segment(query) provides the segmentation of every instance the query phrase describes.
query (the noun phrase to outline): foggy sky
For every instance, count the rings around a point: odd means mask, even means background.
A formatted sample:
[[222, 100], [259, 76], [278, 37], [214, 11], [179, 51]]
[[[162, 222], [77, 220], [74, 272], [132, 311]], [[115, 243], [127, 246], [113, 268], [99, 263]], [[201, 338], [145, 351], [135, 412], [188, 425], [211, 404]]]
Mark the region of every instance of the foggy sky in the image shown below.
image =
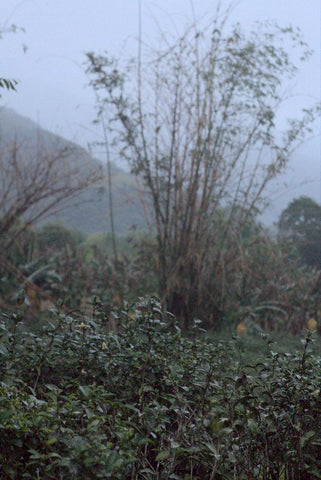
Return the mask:
[[[126, 58], [135, 54], [137, 46], [138, 16], [138, 0], [0, 0], [1, 21], [0, 26], [3, 31], [13, 23], [26, 29], [25, 33], [7, 34], [0, 41], [0, 76], [19, 79], [18, 93], [2, 92], [1, 103], [36, 121], [43, 127], [77, 142], [84, 146], [96, 138], [97, 133], [90, 123], [94, 117], [94, 96], [88, 87], [82, 64], [85, 58], [84, 53], [90, 50], [98, 53], [106, 50], [118, 57]], [[231, 23], [239, 22], [247, 29], [256, 20], [275, 20], [282, 26], [292, 25], [300, 27], [306, 41], [315, 52], [312, 58], [301, 69], [295, 82], [291, 84], [293, 99], [287, 105], [288, 113], [292, 115], [301, 107], [310, 105], [312, 100], [320, 100], [321, 70], [320, 64], [321, 50], [321, 0], [239, 0], [231, 15]], [[174, 36], [183, 32], [185, 27], [191, 23], [194, 15], [198, 18], [207, 13], [209, 17], [215, 13], [216, 0], [194, 0], [194, 13], [191, 0], [141, 0], [143, 36], [145, 43], [156, 44], [162, 31]], [[306, 194], [320, 201], [320, 137], [307, 143], [294, 157], [286, 179], [290, 190], [286, 192], [286, 187], [278, 188], [275, 198], [284, 199], [275, 201], [275, 211], [279, 210], [278, 202], [284, 203], [291, 197]], [[222, 4], [227, 6], [230, 2], [223, 0]], [[296, 187], [300, 183], [305, 184], [300, 188]], [[28, 50], [24, 54], [24, 44]]]

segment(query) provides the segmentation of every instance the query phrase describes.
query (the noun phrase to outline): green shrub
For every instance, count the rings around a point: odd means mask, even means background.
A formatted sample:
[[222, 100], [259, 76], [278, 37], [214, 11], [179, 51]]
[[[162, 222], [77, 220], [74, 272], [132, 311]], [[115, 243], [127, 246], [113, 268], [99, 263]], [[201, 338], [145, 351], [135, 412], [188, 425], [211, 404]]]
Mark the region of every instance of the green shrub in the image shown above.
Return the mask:
[[151, 479], [247, 479], [284, 480], [320, 478], [321, 464], [320, 444], [321, 438], [320, 359], [310, 354], [309, 347], [313, 337], [308, 336], [300, 353], [275, 353], [269, 341], [265, 343], [265, 357], [248, 365], [234, 359], [238, 341], [214, 343], [199, 334], [193, 340], [184, 338], [174, 318], [164, 313], [156, 299], [146, 297], [127, 310], [112, 313], [118, 324], [118, 331], [108, 332], [108, 318], [96, 302], [93, 306], [93, 318], [69, 315], [58, 308], [53, 310], [40, 336], [26, 331], [19, 315], [2, 315], [0, 330], [0, 472], [3, 479]]

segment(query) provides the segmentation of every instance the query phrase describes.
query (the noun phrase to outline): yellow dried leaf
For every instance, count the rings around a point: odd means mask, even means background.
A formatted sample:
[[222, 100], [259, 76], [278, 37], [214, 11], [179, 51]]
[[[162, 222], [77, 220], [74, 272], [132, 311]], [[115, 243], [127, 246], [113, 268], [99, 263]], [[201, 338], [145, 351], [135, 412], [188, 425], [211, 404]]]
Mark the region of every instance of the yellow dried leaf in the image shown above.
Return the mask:
[[241, 322], [237, 325], [236, 331], [237, 329], [237, 334], [240, 336], [245, 336], [247, 334], [248, 330], [248, 328], [243, 321]]
[[307, 327], [309, 331], [316, 331], [318, 326], [318, 324], [316, 320], [314, 320], [316, 319], [312, 317], [308, 320], [307, 325]]

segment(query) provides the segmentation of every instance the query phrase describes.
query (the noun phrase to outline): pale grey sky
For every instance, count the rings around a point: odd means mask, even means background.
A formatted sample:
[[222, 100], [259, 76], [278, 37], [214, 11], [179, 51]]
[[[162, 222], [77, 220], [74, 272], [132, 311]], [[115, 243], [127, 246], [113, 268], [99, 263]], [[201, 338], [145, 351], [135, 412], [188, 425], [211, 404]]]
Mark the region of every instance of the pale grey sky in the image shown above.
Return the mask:
[[[2, 103], [22, 114], [39, 122], [41, 126], [74, 140], [85, 146], [87, 142], [93, 140], [93, 136], [89, 131], [94, 114], [94, 96], [86, 86], [87, 80], [81, 65], [84, 60], [84, 52], [91, 50], [96, 52], [107, 50], [117, 56], [126, 57], [135, 53], [138, 24], [138, 0], [0, 0], [0, 27], [3, 29], [13, 23], [26, 29], [25, 33], [7, 34], [0, 42], [0, 76], [19, 79], [18, 93], [3, 92]], [[304, 65], [292, 86], [292, 92], [298, 96], [287, 106], [289, 113], [295, 112], [297, 105], [304, 106], [310, 104], [312, 99], [319, 100], [321, 89], [321, 4], [320, 0], [238, 0], [231, 16], [231, 23], [240, 22], [246, 29], [256, 20], [275, 20], [282, 26], [292, 25], [300, 27], [306, 41], [315, 52], [309, 63]], [[143, 36], [147, 43], [153, 44], [159, 36], [159, 27], [164, 32], [181, 32], [193, 19], [191, 0], [141, 0]], [[320, 201], [320, 138], [307, 144], [292, 161], [293, 172], [289, 171], [288, 179], [291, 184], [293, 174], [295, 184], [308, 181], [304, 192]], [[196, 18], [215, 12], [216, 0], [193, 0]], [[295, 196], [302, 193], [292, 185]], [[23, 43], [28, 47], [27, 53], [23, 53]], [[230, 1], [222, 0], [223, 7], [228, 5]]]

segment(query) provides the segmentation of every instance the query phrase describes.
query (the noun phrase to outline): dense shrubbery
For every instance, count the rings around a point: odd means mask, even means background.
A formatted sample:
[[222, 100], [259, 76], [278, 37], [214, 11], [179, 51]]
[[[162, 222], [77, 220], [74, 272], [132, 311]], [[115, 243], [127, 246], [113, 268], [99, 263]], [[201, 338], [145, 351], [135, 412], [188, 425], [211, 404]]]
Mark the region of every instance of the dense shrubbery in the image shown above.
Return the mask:
[[[117, 241], [120, 252], [117, 261], [112, 254], [112, 241], [109, 235], [98, 235], [85, 237], [79, 232], [74, 232], [58, 225], [48, 225], [39, 230], [28, 230], [22, 235], [16, 239], [10, 249], [6, 251], [3, 238], [0, 238], [0, 253], [2, 248], [7, 252], [5, 256], [0, 254], [0, 297], [4, 305], [10, 305], [13, 309], [15, 302], [15, 292], [20, 289], [25, 289], [27, 293], [25, 307], [31, 307], [33, 323], [37, 309], [43, 310], [39, 302], [51, 297], [52, 302], [62, 298], [69, 309], [85, 308], [95, 295], [109, 304], [115, 303], [122, 304], [124, 300], [132, 302], [140, 295], [147, 294], [153, 294], [157, 292], [157, 284], [154, 271], [154, 259], [153, 241], [140, 234], [125, 237], [118, 237]], [[38, 298], [35, 302], [33, 296]]]
[[[29, 324], [35, 323], [40, 311], [46, 310], [49, 298], [52, 307], [56, 300], [62, 297], [67, 308], [75, 310], [79, 309], [91, 315], [91, 300], [95, 295], [110, 306], [123, 306], [128, 302], [133, 302], [139, 296], [160, 293], [157, 272], [157, 255], [153, 238], [136, 233], [129, 237], [118, 238], [118, 259], [114, 258], [111, 247], [111, 238], [107, 236], [95, 236], [84, 238], [61, 227], [50, 226], [38, 231], [26, 231], [25, 235], [17, 238], [5, 257], [0, 255], [0, 265], [3, 273], [0, 277], [0, 305], [14, 307], [17, 291], [24, 288], [27, 294], [25, 303], [26, 315], [30, 320]], [[321, 312], [321, 276], [317, 270], [301, 265], [292, 248], [287, 250], [254, 225], [249, 225], [237, 242], [233, 236], [227, 242], [231, 263], [203, 264], [201, 273], [204, 277], [204, 289], [191, 288], [188, 275], [194, 274], [187, 268], [186, 281], [180, 284], [173, 283], [167, 298], [167, 309], [174, 313], [181, 326], [190, 327], [195, 318], [201, 319], [206, 328], [214, 331], [235, 329], [236, 324], [242, 320], [265, 332], [284, 331], [300, 334], [310, 317], [320, 320]], [[186, 304], [186, 294], [190, 299]], [[190, 309], [189, 301], [194, 303]], [[224, 230], [222, 226], [217, 232]]]
[[292, 480], [321, 478], [321, 433], [320, 360], [309, 353], [310, 337], [304, 342], [301, 353], [278, 354], [268, 340], [259, 360], [248, 365], [234, 357], [241, 339], [223, 343], [212, 343], [200, 335], [193, 339], [184, 338], [174, 318], [164, 313], [155, 298], [145, 298], [130, 309], [112, 313], [118, 324], [118, 331], [108, 331], [108, 318], [98, 301], [93, 306], [93, 316], [74, 316], [58, 309], [53, 310], [42, 331], [37, 333], [28, 333], [19, 314], [2, 314], [1, 328], [0, 447], [1, 479], [31, 478], [60, 479], [110, 478], [115, 479], [273, 479]]

